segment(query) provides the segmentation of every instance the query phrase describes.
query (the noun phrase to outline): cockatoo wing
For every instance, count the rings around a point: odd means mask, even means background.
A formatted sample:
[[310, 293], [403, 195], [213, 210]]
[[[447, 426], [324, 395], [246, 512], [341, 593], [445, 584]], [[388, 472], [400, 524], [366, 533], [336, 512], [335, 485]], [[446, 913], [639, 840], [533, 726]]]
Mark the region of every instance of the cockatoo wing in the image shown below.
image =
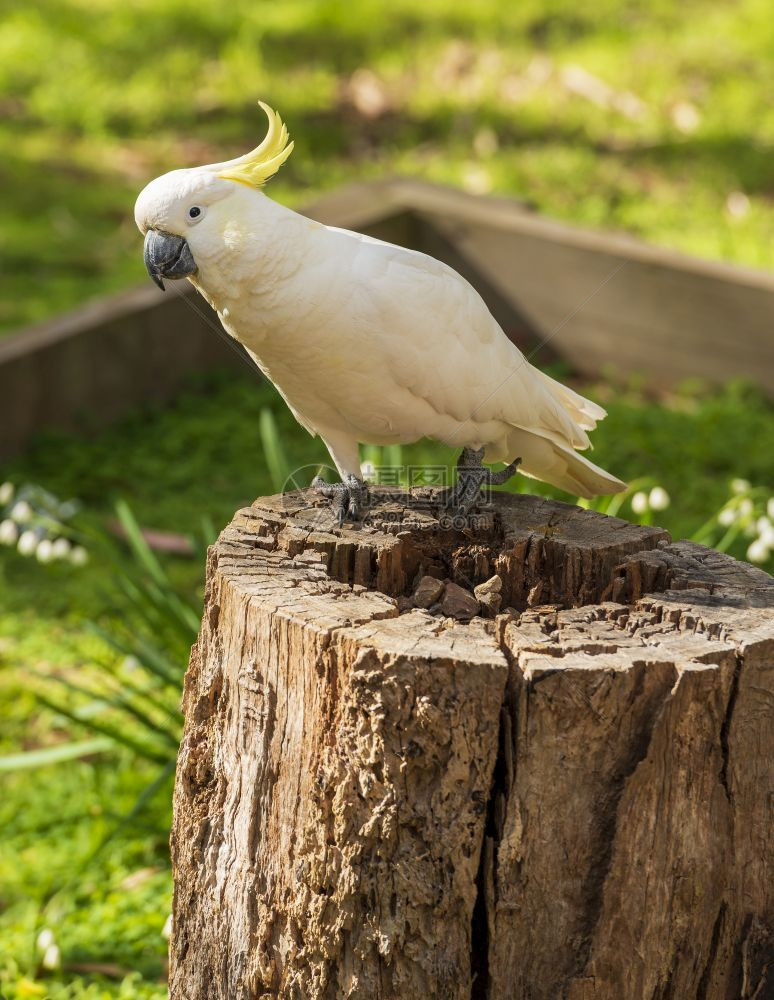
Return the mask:
[[361, 243], [362, 251], [355, 258], [357, 279], [374, 301], [374, 311], [389, 340], [384, 378], [430, 406], [438, 418], [436, 426], [423, 431], [454, 446], [486, 446], [488, 461], [510, 460], [520, 455], [525, 473], [575, 493], [587, 495], [616, 492], [626, 485], [575, 452], [591, 445], [587, 434], [606, 413], [602, 408], [534, 368], [502, 330], [475, 289], [453, 269], [431, 257], [364, 236], [337, 231]]

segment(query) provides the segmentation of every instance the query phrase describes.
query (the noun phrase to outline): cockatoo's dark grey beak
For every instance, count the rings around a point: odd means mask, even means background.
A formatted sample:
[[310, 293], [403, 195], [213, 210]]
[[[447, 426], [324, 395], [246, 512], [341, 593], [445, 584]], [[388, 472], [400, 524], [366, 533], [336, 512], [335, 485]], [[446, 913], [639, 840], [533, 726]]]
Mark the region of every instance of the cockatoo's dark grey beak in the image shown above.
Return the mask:
[[163, 278], [178, 279], [193, 274], [198, 270], [187, 241], [181, 237], [149, 229], [146, 234], [144, 245], [144, 260], [147, 271], [154, 282], [164, 291]]

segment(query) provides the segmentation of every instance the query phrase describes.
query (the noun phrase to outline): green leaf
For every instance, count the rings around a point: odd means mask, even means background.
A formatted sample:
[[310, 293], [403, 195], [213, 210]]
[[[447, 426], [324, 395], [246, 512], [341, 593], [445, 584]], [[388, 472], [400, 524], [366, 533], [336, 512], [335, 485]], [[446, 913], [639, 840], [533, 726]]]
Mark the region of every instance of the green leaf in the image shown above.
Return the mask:
[[265, 407], [260, 413], [259, 426], [265, 457], [274, 489], [279, 492], [283, 489], [289, 478], [291, 471], [285, 457], [276, 423], [272, 411]]
[[143, 536], [141, 529], [130, 507], [122, 498], [116, 501], [115, 507], [118, 518], [126, 534], [127, 541], [134, 556], [154, 581], [161, 585], [169, 586], [168, 578], [160, 563]]
[[151, 760], [162, 765], [167, 765], [170, 760], [170, 755], [154, 749], [130, 737], [119, 728], [97, 718], [86, 719], [79, 717], [77, 711], [55, 701], [36, 691], [36, 697], [39, 702], [54, 712], [72, 720], [82, 726], [109, 738], [117, 744], [125, 746], [141, 757]]
[[[66, 678], [52, 674], [45, 675], [36, 674], [46, 680], [58, 683], [73, 692], [95, 700], [102, 700], [106, 709], [111, 708], [116, 711], [128, 714], [138, 722], [152, 738], [162, 738], [177, 749], [179, 742], [179, 735], [175, 732], [165, 729], [161, 723], [150, 717], [144, 709], [131, 700], [122, 692], [118, 694], [113, 694], [109, 692], [97, 692], [85, 686], [73, 682]], [[164, 709], [165, 718], [170, 720], [173, 716], [169, 709]]]
[[94, 754], [106, 752], [115, 748], [114, 742], [110, 739], [103, 737], [93, 739], [66, 743], [15, 754], [0, 757], [0, 772], [10, 772], [56, 764]]
[[192, 642], [199, 629], [200, 619], [199, 613], [189, 606], [173, 591], [168, 583], [161, 585], [151, 580], [136, 580], [127, 575], [118, 577], [118, 584], [145, 620], [152, 624], [154, 633], [160, 627], [170, 629], [178, 636], [183, 636], [188, 643]]
[[181, 685], [183, 672], [182, 664], [179, 669], [174, 669], [165, 652], [159, 649], [142, 637], [136, 635], [129, 641], [105, 631], [98, 626], [91, 624], [89, 630], [98, 636], [115, 651], [125, 656], [134, 656], [146, 670], [160, 679], [168, 686], [178, 691]]

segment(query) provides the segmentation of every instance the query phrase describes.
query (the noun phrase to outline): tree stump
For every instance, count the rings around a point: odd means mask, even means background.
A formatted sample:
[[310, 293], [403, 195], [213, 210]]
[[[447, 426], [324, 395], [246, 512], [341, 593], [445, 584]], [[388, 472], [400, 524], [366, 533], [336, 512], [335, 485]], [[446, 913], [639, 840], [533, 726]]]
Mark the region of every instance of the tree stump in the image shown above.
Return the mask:
[[[591, 1000], [761, 1000], [774, 996], [774, 580], [761, 571], [693, 543], [672, 543], [666, 532], [526, 495], [497, 494], [472, 529], [439, 522], [430, 492], [412, 507], [398, 490], [382, 498], [367, 524], [338, 528], [326, 503], [304, 491], [261, 500], [237, 514], [209, 553], [204, 619], [184, 684], [185, 732], [178, 760], [172, 841], [175, 893], [170, 978], [171, 1000], [252, 1000], [256, 998], [424, 1000]], [[424, 610], [410, 600], [418, 577], [427, 576], [471, 588], [498, 574], [503, 613], [462, 622], [445, 616], [443, 600]]]

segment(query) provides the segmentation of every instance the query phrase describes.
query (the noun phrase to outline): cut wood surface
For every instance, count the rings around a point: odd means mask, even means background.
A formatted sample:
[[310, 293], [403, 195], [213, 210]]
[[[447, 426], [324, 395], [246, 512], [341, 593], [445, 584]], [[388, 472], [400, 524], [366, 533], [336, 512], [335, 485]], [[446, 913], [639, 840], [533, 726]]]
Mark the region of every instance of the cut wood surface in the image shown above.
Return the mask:
[[413, 497], [389, 490], [374, 506], [366, 524], [337, 527], [327, 503], [306, 491], [259, 500], [238, 514], [210, 550], [204, 618], [184, 685], [185, 732], [178, 761], [172, 842], [175, 888], [170, 977], [171, 1000], [398, 998], [566, 1000], [760, 1000], [774, 996], [774, 724], [774, 581], [767, 574], [695, 544], [671, 542], [667, 533], [540, 498], [498, 493], [471, 527], [440, 522], [431, 491]]

